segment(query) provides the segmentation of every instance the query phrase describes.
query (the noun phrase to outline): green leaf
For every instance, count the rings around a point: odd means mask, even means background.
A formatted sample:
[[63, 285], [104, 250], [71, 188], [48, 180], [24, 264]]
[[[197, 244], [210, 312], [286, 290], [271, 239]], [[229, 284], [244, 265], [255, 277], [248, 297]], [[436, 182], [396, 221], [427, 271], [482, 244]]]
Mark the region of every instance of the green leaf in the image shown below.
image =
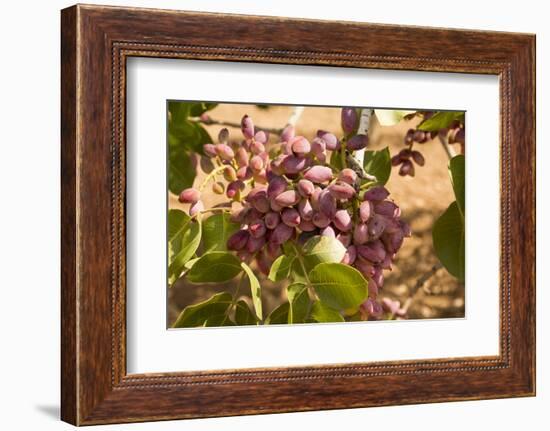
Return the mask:
[[203, 150], [204, 145], [208, 143], [212, 143], [212, 139], [209, 134], [203, 126], [197, 123], [193, 123], [196, 129], [195, 133], [196, 133], [198, 137], [195, 145], [195, 151], [196, 151], [201, 154], [204, 155], [204, 148]]
[[307, 316], [309, 301], [310, 303], [306, 285], [301, 283], [295, 283], [287, 286], [287, 295], [289, 303], [288, 320], [288, 324], [298, 323], [302, 323]]
[[170, 242], [181, 233], [182, 227], [186, 225], [190, 220], [190, 216], [183, 211], [176, 209], [170, 209], [168, 212], [168, 241]]
[[170, 101], [168, 104], [168, 109], [170, 113], [168, 127], [169, 190], [176, 194], [180, 193], [185, 188], [192, 186], [195, 176], [195, 165], [193, 155], [195, 153], [203, 154], [203, 147], [205, 143], [212, 143], [211, 137], [201, 124], [194, 121], [189, 121], [189, 116], [199, 115], [216, 104], [204, 103]]
[[194, 164], [191, 156], [182, 146], [176, 145], [175, 146], [169, 145], [168, 166], [168, 185], [170, 192], [171, 192], [177, 195], [183, 190], [192, 186], [195, 178], [196, 172]]
[[331, 153], [330, 160], [330, 164], [334, 169], [338, 171], [342, 170], [345, 166], [344, 162], [345, 156], [343, 160], [341, 151], [332, 151]]
[[168, 101], [168, 110], [170, 113], [170, 122], [175, 124], [180, 123], [187, 120], [190, 112], [191, 104], [186, 102], [174, 101]]
[[169, 144], [175, 147], [180, 147], [184, 150], [203, 154], [203, 147], [205, 143], [211, 143], [212, 139], [206, 130], [202, 126], [202, 125], [196, 122], [184, 121], [184, 122], [176, 124], [169, 123]]
[[229, 214], [224, 212], [212, 215], [203, 221], [203, 239], [204, 253], [215, 251], [227, 251], [227, 241], [230, 236], [239, 229], [239, 224], [231, 222]]
[[462, 214], [464, 217], [465, 211], [465, 159], [464, 155], [457, 155], [451, 159], [449, 165], [449, 169], [451, 177], [451, 180], [457, 203]]
[[202, 231], [200, 222], [196, 219], [192, 219], [181, 210], [169, 210], [168, 217], [168, 237], [169, 265], [168, 269], [169, 281], [170, 285], [179, 277], [185, 265], [195, 254], [200, 244]]
[[192, 327], [203, 326], [209, 319], [212, 323], [221, 317], [226, 316], [228, 309], [232, 303], [232, 295], [226, 292], [216, 294], [207, 300], [203, 302], [186, 307], [179, 315], [172, 327], [177, 328]]
[[229, 281], [242, 271], [241, 262], [235, 255], [225, 252], [212, 252], [203, 255], [193, 265], [186, 275], [189, 281], [193, 283], [221, 283]]
[[243, 300], [239, 300], [235, 306], [235, 321], [237, 325], [256, 325], [258, 321], [250, 309], [247, 303]]
[[357, 306], [363, 302], [367, 297], [368, 293], [368, 282], [358, 270], [348, 265], [337, 263], [319, 263], [309, 274], [309, 278], [314, 289], [318, 297], [325, 305], [338, 310], [345, 309]]
[[[208, 134], [199, 123], [195, 122], [189, 121], [189, 116], [194, 116], [192, 112], [199, 112], [203, 104], [177, 101], [170, 101], [168, 104], [168, 110], [170, 114], [168, 123], [169, 141], [171, 145], [181, 146], [185, 150], [202, 151], [201, 147], [206, 142], [211, 140]], [[205, 131], [206, 133], [206, 140], [204, 143], [202, 140]]]
[[199, 258], [193, 258], [186, 262], [181, 270], [178, 274], [174, 274], [170, 275], [169, 273], [169, 278], [168, 283], [170, 288], [174, 286], [176, 281], [180, 278], [184, 276], [186, 272], [190, 269]]
[[387, 147], [378, 151], [365, 151], [363, 162], [363, 166], [366, 173], [373, 175], [377, 178], [377, 184], [382, 185], [386, 184], [389, 179], [391, 172], [391, 158], [389, 148]]
[[341, 314], [338, 311], [331, 308], [319, 301], [315, 301], [312, 306], [311, 316], [315, 321], [320, 323], [337, 322], [344, 322], [345, 320]]
[[457, 203], [455, 200], [435, 223], [432, 231], [434, 249], [438, 258], [445, 268], [454, 276], [463, 282], [465, 271], [465, 236], [464, 221]]
[[314, 236], [305, 243], [302, 249], [303, 262], [307, 272], [311, 271], [317, 264], [327, 262], [340, 262], [345, 255], [346, 249], [340, 241], [335, 238], [333, 238], [326, 236]]
[[269, 316], [265, 320], [264, 324], [288, 324], [289, 303], [285, 302], [271, 312]]
[[465, 208], [465, 159], [463, 155], [459, 155], [452, 158], [449, 164], [449, 171], [456, 201], [452, 203], [436, 222], [433, 228], [432, 235], [435, 252], [443, 266], [447, 269], [449, 273], [456, 277], [461, 281], [464, 281], [465, 271], [465, 224], [464, 220]]
[[304, 272], [301, 261], [299, 258], [295, 258], [291, 266], [291, 271], [290, 278], [295, 282], [305, 283], [307, 282], [306, 275], [308, 275]]
[[227, 313], [226, 314], [216, 315], [211, 317], [206, 320], [202, 326], [207, 327], [215, 327], [232, 326], [236, 326], [234, 322], [230, 319]]
[[429, 118], [424, 121], [416, 128], [423, 131], [437, 131], [441, 129], [449, 127], [455, 120], [464, 121], [464, 111], [439, 111]]
[[204, 113], [205, 112], [212, 109], [218, 105], [217, 103], [201, 102], [197, 103], [192, 103], [190, 106], [190, 115], [194, 117], [198, 117]]
[[294, 256], [281, 255], [274, 261], [270, 269], [270, 272], [268, 277], [271, 281], [276, 282], [286, 279], [289, 275], [292, 264], [295, 258]]
[[415, 113], [417, 111], [405, 110], [378, 109], [375, 109], [374, 111], [380, 125], [383, 126], [392, 126], [399, 123], [404, 117]]
[[251, 293], [252, 300], [255, 310], [257, 318], [260, 320], [262, 319], [262, 312], [261, 291], [261, 287], [259, 282], [257, 278], [251, 268], [246, 264], [242, 261], [241, 266], [244, 270], [249, 278]]
[[200, 259], [198, 258], [193, 258], [186, 262], [184, 266], [187, 270], [191, 269], [194, 264]]

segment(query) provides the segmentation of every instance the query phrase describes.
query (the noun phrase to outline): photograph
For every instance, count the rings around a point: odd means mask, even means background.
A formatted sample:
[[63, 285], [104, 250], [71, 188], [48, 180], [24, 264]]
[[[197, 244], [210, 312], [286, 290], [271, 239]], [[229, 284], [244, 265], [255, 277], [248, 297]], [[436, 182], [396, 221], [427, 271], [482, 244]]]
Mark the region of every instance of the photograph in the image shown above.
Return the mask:
[[222, 327], [229, 326], [332, 323], [399, 320], [465, 318], [465, 112], [433, 109], [281, 105], [241, 102], [168, 100], [166, 104], [167, 200], [167, 328]]

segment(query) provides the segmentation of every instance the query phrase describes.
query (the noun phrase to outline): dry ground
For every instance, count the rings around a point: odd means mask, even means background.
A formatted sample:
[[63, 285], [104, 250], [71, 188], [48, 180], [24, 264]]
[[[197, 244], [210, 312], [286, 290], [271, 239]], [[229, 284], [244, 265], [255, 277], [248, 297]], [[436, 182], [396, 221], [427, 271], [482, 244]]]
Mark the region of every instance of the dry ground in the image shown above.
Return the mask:
[[[404, 302], [408, 299], [417, 280], [438, 262], [433, 250], [431, 235], [431, 229], [436, 219], [454, 199], [447, 171], [447, 157], [440, 143], [436, 140], [419, 146], [426, 160], [425, 167], [417, 167], [415, 177], [400, 177], [394, 168], [387, 186], [392, 197], [401, 207], [403, 217], [410, 223], [413, 234], [411, 238], [406, 239], [391, 273], [387, 273], [382, 296], [387, 296]], [[414, 296], [408, 314], [409, 318], [439, 318], [464, 316], [464, 286], [441, 268]], [[251, 115], [256, 124], [266, 127], [280, 128], [285, 124], [292, 110], [289, 106], [273, 106], [266, 110], [252, 105], [237, 105], [223, 104], [210, 111], [211, 117], [220, 120], [239, 122], [244, 113]], [[168, 303], [169, 322], [173, 322], [183, 308], [206, 299], [216, 292], [232, 288], [231, 283], [217, 286], [194, 285], [179, 281], [169, 292]], [[296, 126], [297, 133], [312, 139], [318, 129], [329, 130], [341, 136], [339, 108], [314, 108], [306, 107]], [[409, 125], [403, 122], [393, 127], [382, 127], [375, 121], [371, 126], [370, 149], [379, 149], [389, 145], [392, 156], [403, 147], [403, 137]], [[283, 286], [264, 280], [262, 284], [265, 311], [269, 312], [286, 299]], [[172, 194], [169, 201], [169, 207], [186, 209]], [[212, 137], [217, 136], [220, 126], [207, 126]], [[232, 136], [239, 137], [241, 132], [237, 129], [229, 129]], [[207, 205], [216, 202], [214, 197]], [[197, 181], [203, 175], [199, 171]]]

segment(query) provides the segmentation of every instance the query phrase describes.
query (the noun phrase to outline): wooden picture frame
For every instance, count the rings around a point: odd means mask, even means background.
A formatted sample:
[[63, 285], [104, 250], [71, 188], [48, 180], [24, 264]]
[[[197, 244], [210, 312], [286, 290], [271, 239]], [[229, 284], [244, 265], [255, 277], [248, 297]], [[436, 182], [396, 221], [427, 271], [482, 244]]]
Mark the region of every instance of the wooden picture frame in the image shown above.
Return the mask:
[[[535, 395], [535, 35], [341, 22], [79, 5], [62, 10], [61, 42], [62, 172], [62, 235], [61, 416], [64, 421], [77, 425], [361, 407]], [[500, 355], [492, 357], [468, 357], [358, 364], [130, 375], [126, 373], [125, 268], [125, 64], [130, 56], [335, 66], [401, 70], [455, 72], [498, 75], [500, 79], [501, 204]]]

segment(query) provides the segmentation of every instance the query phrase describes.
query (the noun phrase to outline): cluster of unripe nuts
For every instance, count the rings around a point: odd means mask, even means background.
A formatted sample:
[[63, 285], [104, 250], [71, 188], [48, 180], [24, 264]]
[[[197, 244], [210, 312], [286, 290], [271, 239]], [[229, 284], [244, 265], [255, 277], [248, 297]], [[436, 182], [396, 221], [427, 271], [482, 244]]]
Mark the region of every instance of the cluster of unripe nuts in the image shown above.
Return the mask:
[[[388, 190], [382, 186], [362, 185], [357, 173], [350, 168], [336, 169], [328, 163], [330, 152], [344, 149], [351, 152], [365, 148], [368, 142], [367, 135], [356, 134], [358, 118], [354, 109], [344, 108], [342, 112], [342, 124], [346, 137], [340, 141], [333, 133], [319, 131], [311, 141], [295, 134], [294, 126], [287, 126], [282, 132], [278, 141], [269, 146], [267, 133], [254, 127], [252, 119], [248, 116], [242, 117], [241, 128], [244, 140], [230, 143], [227, 129], [221, 129], [217, 144], [205, 144], [204, 151], [212, 163], [211, 173], [219, 173], [225, 181], [217, 181], [216, 175], [208, 175], [214, 193], [223, 194], [232, 202], [231, 220], [240, 224], [240, 229], [228, 239], [227, 246], [246, 262], [255, 260], [261, 272], [268, 274], [275, 259], [284, 253], [283, 245], [290, 241], [297, 245], [316, 235], [334, 237], [347, 248], [342, 263], [350, 265], [360, 271], [369, 281], [369, 297], [361, 306], [359, 311], [363, 319], [380, 317], [386, 309], [376, 298], [384, 283], [384, 271], [391, 270], [393, 261], [405, 238], [411, 234], [408, 224], [402, 220], [400, 208], [390, 199]], [[179, 197], [180, 201], [191, 204], [189, 213], [192, 217], [205, 209], [201, 199], [201, 189], [191, 188], [183, 191]]]
[[464, 154], [465, 146], [465, 129], [464, 125], [457, 121], [455, 121], [449, 128], [440, 130], [440, 133], [446, 137], [449, 144], [459, 144], [461, 149], [459, 153]]
[[[419, 150], [413, 150], [414, 144], [423, 144], [439, 136], [450, 144], [460, 144], [461, 148], [461, 153], [464, 154], [465, 132], [464, 126], [459, 121], [455, 121], [448, 127], [434, 131], [425, 131], [411, 128], [406, 133], [404, 139], [404, 145], [407, 147], [392, 157], [391, 162], [394, 167], [399, 166], [399, 175], [415, 177], [415, 164], [421, 167], [426, 163], [424, 157]], [[429, 119], [433, 114], [433, 112], [424, 112], [424, 119]]]
[[393, 156], [391, 160], [392, 166], [400, 166], [399, 171], [399, 175], [404, 176], [408, 176], [415, 177], [415, 164], [419, 166], [424, 166], [425, 162], [424, 156], [418, 150], [413, 150], [413, 146], [415, 143], [419, 144], [423, 144], [437, 135], [437, 132], [425, 132], [421, 130], [409, 129], [406, 134], [404, 140], [404, 144], [408, 147], [402, 150], [397, 154]]

